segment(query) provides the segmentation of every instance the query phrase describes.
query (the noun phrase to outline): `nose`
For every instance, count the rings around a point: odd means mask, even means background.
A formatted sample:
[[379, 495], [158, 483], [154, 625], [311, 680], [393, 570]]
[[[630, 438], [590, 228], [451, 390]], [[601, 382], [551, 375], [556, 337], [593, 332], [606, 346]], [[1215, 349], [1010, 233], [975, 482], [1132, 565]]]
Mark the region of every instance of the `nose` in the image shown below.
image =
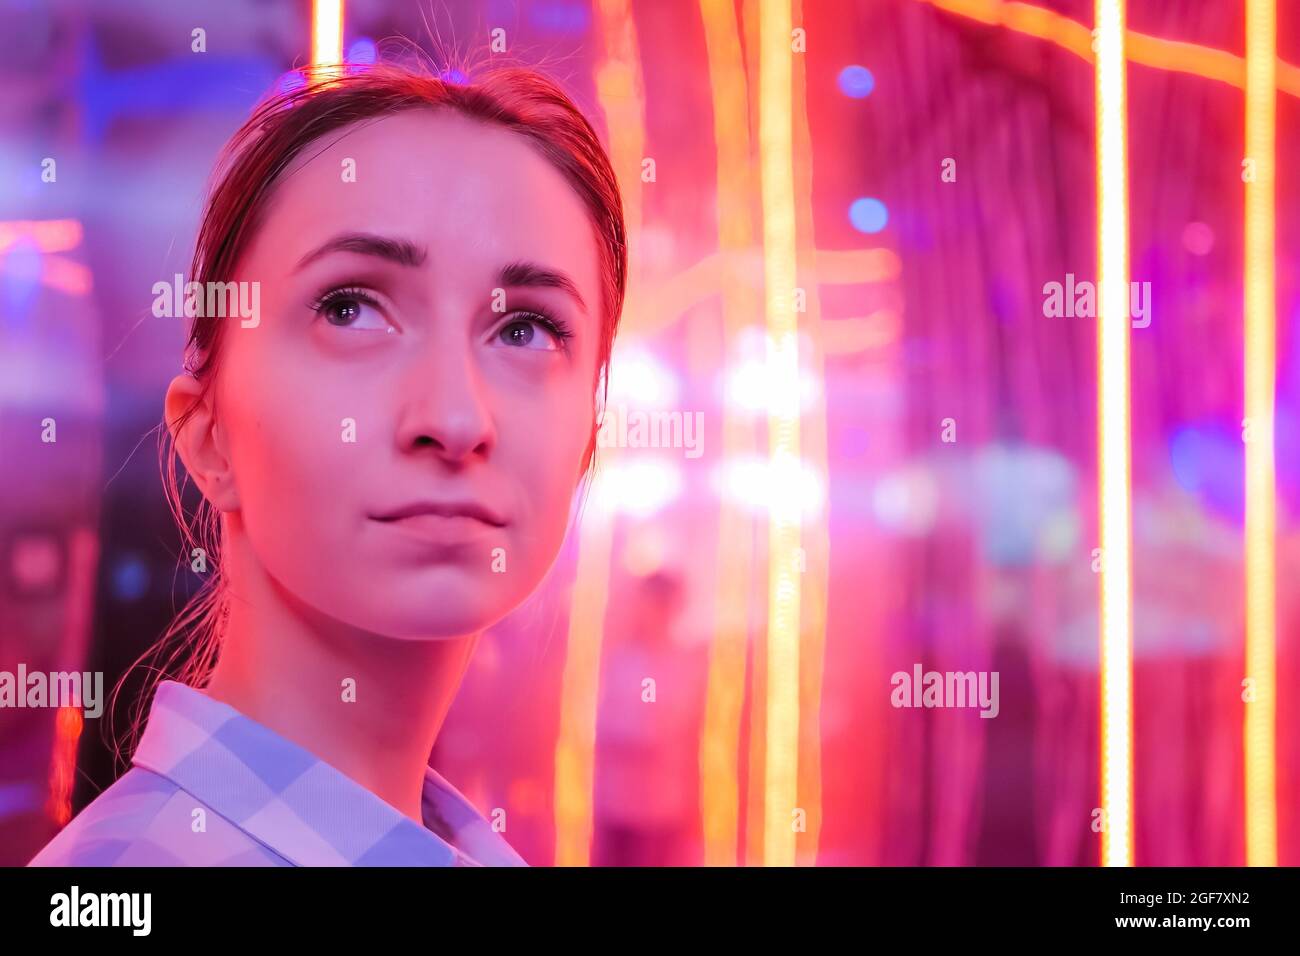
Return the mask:
[[461, 465], [477, 457], [486, 457], [496, 442], [496, 431], [484, 384], [474, 362], [469, 342], [454, 343], [447, 336], [424, 343], [403, 373], [399, 384], [401, 405], [397, 433], [398, 448], [404, 453], [428, 451], [448, 464]]

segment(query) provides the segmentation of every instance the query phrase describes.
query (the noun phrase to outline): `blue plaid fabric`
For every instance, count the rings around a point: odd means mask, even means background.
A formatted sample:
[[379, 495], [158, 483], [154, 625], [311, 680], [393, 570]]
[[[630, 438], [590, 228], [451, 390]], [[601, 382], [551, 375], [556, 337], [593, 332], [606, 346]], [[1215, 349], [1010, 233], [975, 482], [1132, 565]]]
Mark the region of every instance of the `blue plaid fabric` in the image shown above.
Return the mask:
[[522, 866], [527, 865], [466, 798], [433, 769], [427, 767], [422, 799], [423, 827], [314, 755], [203, 692], [171, 680], [160, 683], [130, 769], [77, 815], [28, 865], [39, 866]]

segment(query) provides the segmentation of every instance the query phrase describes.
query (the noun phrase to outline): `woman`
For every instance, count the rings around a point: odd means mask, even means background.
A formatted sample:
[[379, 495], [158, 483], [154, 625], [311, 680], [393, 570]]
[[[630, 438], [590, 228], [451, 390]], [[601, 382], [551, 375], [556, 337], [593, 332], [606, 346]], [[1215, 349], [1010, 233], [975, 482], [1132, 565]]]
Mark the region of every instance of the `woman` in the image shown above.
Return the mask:
[[213, 524], [184, 529], [197, 567], [213, 568], [199, 603], [179, 620], [203, 635], [181, 680], [160, 682], [129, 771], [99, 796], [34, 858], [34, 865], [521, 865], [503, 836], [504, 809], [489, 822], [426, 762], [481, 633], [524, 601], [552, 566], [566, 531], [573, 496], [592, 461], [604, 377], [626, 287], [626, 245], [619, 189], [609, 161], [590, 125], [556, 85], [533, 71], [504, 68], [473, 84], [454, 84], [389, 65], [272, 97], [236, 132], [204, 214], [193, 259], [191, 311], [209, 313], [232, 281], [259, 314], [196, 316], [185, 368], [166, 391], [164, 423]]

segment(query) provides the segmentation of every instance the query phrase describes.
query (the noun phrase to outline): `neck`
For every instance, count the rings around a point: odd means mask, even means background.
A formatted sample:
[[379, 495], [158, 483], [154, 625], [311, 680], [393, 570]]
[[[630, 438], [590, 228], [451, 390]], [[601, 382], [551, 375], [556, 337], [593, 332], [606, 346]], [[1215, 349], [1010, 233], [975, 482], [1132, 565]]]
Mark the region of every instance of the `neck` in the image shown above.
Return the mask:
[[244, 534], [228, 535], [227, 585], [231, 606], [219, 659], [204, 692], [311, 752], [421, 825], [421, 798], [428, 757], [472, 655], [478, 635], [422, 640], [396, 639], [355, 628], [303, 605], [272, 579], [251, 552]]

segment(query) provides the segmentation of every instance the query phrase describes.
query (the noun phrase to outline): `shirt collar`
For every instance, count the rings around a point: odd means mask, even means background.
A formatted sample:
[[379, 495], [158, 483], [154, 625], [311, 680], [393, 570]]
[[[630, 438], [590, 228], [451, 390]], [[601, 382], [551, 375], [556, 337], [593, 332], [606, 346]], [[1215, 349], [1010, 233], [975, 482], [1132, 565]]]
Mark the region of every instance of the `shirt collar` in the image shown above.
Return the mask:
[[227, 705], [177, 681], [161, 681], [132, 762], [171, 781], [252, 837], [295, 864], [306, 866], [351, 865], [520, 866], [527, 865], [465, 797], [431, 767], [427, 767], [422, 794], [423, 827], [318, 757]]

